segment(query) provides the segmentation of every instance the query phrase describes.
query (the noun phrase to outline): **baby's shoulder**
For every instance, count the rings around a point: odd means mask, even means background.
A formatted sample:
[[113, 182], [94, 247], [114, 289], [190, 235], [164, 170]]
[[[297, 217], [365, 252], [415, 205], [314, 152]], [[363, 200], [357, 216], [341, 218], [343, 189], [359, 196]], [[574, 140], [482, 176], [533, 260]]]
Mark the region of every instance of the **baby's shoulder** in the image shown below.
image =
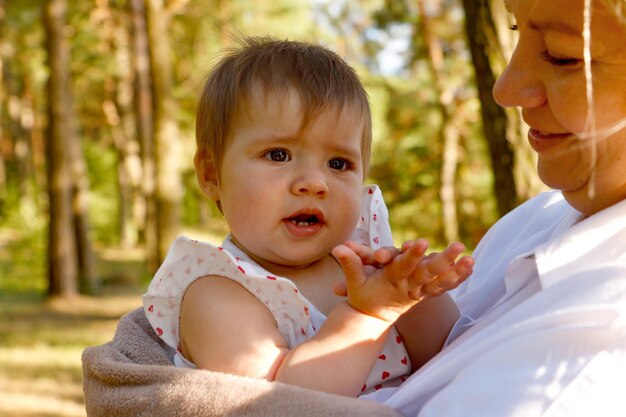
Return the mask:
[[181, 321], [187, 314], [185, 313], [191, 312], [191, 316], [206, 315], [206, 319], [209, 320], [214, 317], [228, 317], [235, 315], [250, 317], [255, 316], [264, 316], [268, 311], [261, 301], [236, 281], [222, 276], [208, 275], [197, 279], [189, 285], [182, 300], [181, 311]]

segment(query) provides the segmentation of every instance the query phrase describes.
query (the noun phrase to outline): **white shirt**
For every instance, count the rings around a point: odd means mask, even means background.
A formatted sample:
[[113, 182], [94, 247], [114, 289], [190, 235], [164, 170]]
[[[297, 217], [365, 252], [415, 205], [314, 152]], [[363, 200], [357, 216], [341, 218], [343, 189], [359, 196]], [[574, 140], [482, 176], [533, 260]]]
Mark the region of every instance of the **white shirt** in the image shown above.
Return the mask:
[[451, 332], [448, 346], [398, 388], [383, 390], [368, 397], [391, 406], [407, 416], [431, 417], [555, 417], [590, 416], [595, 417], [626, 416], [626, 200], [581, 221], [581, 214], [570, 207], [559, 192], [548, 192], [530, 200], [500, 220], [488, 233], [475, 251], [476, 264], [473, 276], [453, 293], [461, 312], [461, 317]]

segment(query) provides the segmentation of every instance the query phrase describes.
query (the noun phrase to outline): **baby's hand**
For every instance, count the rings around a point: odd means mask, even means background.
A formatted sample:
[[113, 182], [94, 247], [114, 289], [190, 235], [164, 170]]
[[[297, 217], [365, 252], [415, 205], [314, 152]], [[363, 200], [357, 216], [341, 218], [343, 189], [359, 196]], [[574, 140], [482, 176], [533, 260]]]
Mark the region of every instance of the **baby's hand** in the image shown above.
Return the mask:
[[463, 252], [464, 246], [459, 243], [453, 243], [442, 252], [425, 255], [428, 245], [424, 239], [405, 242], [401, 249], [391, 248], [382, 248], [375, 251], [368, 247], [351, 242], [335, 247], [331, 253], [339, 260], [346, 276], [346, 284], [335, 287], [335, 292], [339, 295], [347, 296], [349, 305], [366, 314], [393, 322], [402, 314], [420, 301], [428, 297], [436, 296], [456, 287], [471, 275], [474, 261], [471, 257], [466, 256], [456, 261], [457, 257]]

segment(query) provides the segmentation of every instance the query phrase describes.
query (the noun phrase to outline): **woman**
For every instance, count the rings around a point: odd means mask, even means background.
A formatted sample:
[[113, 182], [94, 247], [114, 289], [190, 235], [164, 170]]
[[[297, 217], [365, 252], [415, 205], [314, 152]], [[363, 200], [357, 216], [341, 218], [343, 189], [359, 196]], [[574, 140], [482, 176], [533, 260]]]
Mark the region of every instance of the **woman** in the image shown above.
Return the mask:
[[519, 106], [529, 127], [528, 140], [538, 156], [538, 173], [543, 183], [557, 191], [541, 194], [504, 217], [490, 231], [476, 249], [474, 275], [454, 293], [462, 315], [450, 334], [446, 348], [394, 392], [378, 392], [378, 399], [409, 416], [524, 416], [626, 416], [626, 294], [626, 46], [625, 0], [505, 0], [519, 30], [519, 41], [511, 61], [494, 88], [494, 95], [500, 106]]

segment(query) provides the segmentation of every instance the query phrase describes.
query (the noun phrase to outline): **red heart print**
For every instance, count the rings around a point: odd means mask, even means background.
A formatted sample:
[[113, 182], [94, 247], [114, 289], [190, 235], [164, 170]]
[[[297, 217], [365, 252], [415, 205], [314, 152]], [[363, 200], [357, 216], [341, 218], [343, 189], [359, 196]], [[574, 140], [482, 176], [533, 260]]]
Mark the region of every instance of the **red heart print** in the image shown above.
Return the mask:
[[154, 309], [153, 305], [150, 305], [148, 309], [148, 310], [151, 314], [154, 310]]
[[378, 358], [382, 360], [386, 360], [386, 355], [384, 354], [380, 354]]
[[402, 342], [402, 337], [399, 335], [397, 335], [396, 338], [396, 342], [397, 344], [401, 344]]
[[390, 376], [390, 373], [386, 371], [383, 371], [381, 376], [383, 380], [384, 380]]
[[401, 361], [402, 364], [407, 365], [408, 361], [406, 356], [402, 358]]
[[163, 335], [163, 330], [160, 328], [158, 327], [155, 329], [159, 337]]

